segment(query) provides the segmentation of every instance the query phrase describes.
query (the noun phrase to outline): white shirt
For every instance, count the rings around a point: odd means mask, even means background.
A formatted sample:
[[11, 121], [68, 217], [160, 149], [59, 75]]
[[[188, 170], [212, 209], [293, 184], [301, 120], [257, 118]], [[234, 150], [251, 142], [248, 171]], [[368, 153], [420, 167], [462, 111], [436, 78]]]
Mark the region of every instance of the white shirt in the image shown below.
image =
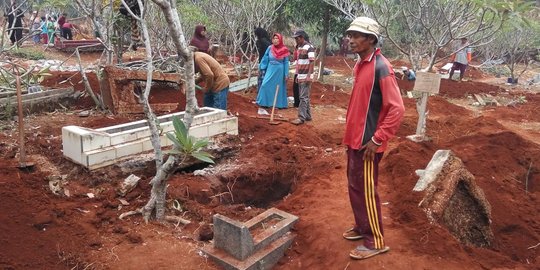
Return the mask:
[[470, 47], [469, 48], [467, 42], [466, 44], [462, 44], [461, 41], [455, 48], [455, 50], [462, 48], [462, 49], [457, 52], [456, 53], [455, 62], [456, 62], [467, 65], [468, 63], [467, 55], [469, 52], [470, 54], [472, 50]]

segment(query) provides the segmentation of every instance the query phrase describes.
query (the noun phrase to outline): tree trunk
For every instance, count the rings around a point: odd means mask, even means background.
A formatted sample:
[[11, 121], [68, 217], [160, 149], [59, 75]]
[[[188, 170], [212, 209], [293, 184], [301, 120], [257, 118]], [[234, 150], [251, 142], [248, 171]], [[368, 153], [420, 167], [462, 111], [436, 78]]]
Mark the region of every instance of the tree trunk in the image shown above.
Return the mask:
[[426, 72], [430, 72], [432, 69], [435, 63], [437, 57], [437, 53], [433, 53], [430, 57], [430, 61], [429, 61], [427, 69], [426, 67]]
[[176, 1], [172, 0], [151, 0], [160, 7], [170, 28], [170, 33], [174, 44], [180, 57], [184, 59], [186, 90], [186, 112], [183, 120], [189, 130], [193, 119], [193, 115], [198, 111], [198, 107], [195, 93], [195, 89], [193, 53], [188, 49], [185, 37], [182, 28], [176, 6]]
[[[163, 156], [160, 141], [160, 134], [158, 128], [158, 121], [156, 116], [153, 112], [148, 100], [151, 89], [153, 72], [152, 53], [152, 49], [150, 43], [150, 39], [146, 22], [143, 18], [146, 13], [141, 0], [138, 0], [138, 3], [141, 8], [141, 14], [139, 18], [129, 10], [131, 16], [140, 22], [144, 40], [147, 66], [147, 74], [146, 83], [144, 91], [140, 97], [149, 126], [151, 134], [151, 141], [155, 154], [156, 174], [150, 183], [152, 184], [151, 196], [147, 204], [141, 210], [143, 216], [146, 222], [151, 218], [153, 212], [157, 220], [161, 221], [165, 216], [165, 205], [167, 181], [174, 171], [176, 160], [175, 156], [170, 156], [165, 164], [163, 164]], [[121, 2], [125, 5], [124, 1]]]
[[104, 110], [105, 109], [103, 103], [97, 98], [92, 89], [85, 72], [83, 67], [82, 66], [79, 50], [78, 46], [75, 50], [78, 61], [79, 67], [79, 71], [81, 75], [86, 92], [88, 93], [93, 100], [97, 108]]
[[165, 163], [161, 166], [157, 170], [156, 174], [150, 182], [152, 186], [151, 192], [151, 196], [148, 202], [142, 209], [142, 215], [147, 223], [151, 216], [155, 211], [155, 216], [158, 221], [162, 221], [165, 216], [165, 205], [166, 197], [167, 179], [175, 172], [177, 160], [177, 157], [173, 155], [170, 155]]
[[[160, 221], [165, 218], [165, 209], [167, 181], [171, 175], [175, 172], [177, 161], [177, 157], [171, 154], [165, 163], [163, 163], [163, 155], [161, 151], [160, 139], [156, 117], [152, 110], [148, 101], [151, 87], [153, 69], [150, 40], [146, 23], [143, 19], [137, 18], [141, 23], [141, 27], [143, 31], [148, 70], [147, 71], [147, 78], [145, 91], [141, 97], [151, 132], [151, 140], [156, 157], [156, 174], [150, 182], [152, 186], [151, 195], [148, 203], [140, 210], [146, 222], [150, 219], [154, 212], [156, 220]], [[187, 84], [186, 95], [186, 112], [184, 120], [188, 129], [192, 122], [194, 113], [198, 110], [195, 94], [194, 72], [193, 53], [187, 48], [174, 1], [169, 2], [165, 0], [153, 0], [162, 10], [171, 28], [171, 34], [179, 55], [185, 60], [186, 79]], [[144, 16], [144, 8], [141, 10], [142, 16]], [[138, 0], [141, 7], [142, 7], [142, 1]]]
[[323, 20], [323, 31], [321, 48], [319, 57], [320, 64], [319, 69], [318, 80], [321, 82], [325, 81], [324, 80], [324, 75], [325, 59], [327, 47], [328, 33], [329, 32], [330, 8], [326, 8], [324, 13]]

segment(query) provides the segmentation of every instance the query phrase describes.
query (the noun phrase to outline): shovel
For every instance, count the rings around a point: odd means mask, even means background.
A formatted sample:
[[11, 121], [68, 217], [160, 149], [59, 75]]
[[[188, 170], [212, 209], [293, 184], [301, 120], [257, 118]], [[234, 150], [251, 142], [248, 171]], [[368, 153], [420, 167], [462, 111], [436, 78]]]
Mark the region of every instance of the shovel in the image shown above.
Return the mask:
[[26, 161], [25, 144], [24, 140], [25, 140], [23, 116], [22, 94], [21, 89], [20, 76], [17, 68], [16, 84], [17, 90], [18, 115], [19, 138], [19, 146], [20, 150], [19, 157], [19, 164], [18, 168], [22, 170], [33, 170], [34, 164]]
[[281, 123], [280, 122], [274, 121], [274, 113], [277, 100], [277, 98], [279, 90], [279, 83], [276, 87], [275, 95], [274, 97], [272, 109], [271, 113], [270, 118], [269, 124], [273, 125], [277, 125]]

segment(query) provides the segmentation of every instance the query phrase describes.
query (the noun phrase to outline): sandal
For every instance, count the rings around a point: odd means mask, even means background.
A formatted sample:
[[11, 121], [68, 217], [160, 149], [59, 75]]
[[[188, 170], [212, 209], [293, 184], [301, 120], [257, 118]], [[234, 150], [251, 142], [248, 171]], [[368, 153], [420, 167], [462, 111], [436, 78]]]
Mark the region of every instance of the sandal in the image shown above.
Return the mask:
[[386, 246], [384, 248], [380, 249], [370, 249], [362, 245], [361, 245], [356, 248], [352, 250], [349, 254], [351, 258], [360, 260], [369, 258], [386, 252], [390, 250], [390, 248]]
[[300, 125], [304, 123], [305, 122], [301, 119], [294, 119], [296, 120], [292, 120], [291, 123], [295, 125]]
[[358, 240], [363, 238], [363, 236], [357, 232], [354, 228], [352, 228], [343, 233], [343, 237], [348, 240]]

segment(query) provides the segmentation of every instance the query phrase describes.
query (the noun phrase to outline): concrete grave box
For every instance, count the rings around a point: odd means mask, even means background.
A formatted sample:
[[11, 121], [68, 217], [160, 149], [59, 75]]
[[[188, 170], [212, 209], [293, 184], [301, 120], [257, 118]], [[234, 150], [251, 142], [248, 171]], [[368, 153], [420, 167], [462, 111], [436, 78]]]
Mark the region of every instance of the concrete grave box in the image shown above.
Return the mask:
[[207, 255], [224, 268], [228, 270], [240, 270], [271, 269], [279, 260], [283, 255], [285, 251], [291, 244], [295, 236], [289, 232], [293, 225], [298, 221], [298, 217], [274, 208], [272, 208], [244, 223], [236, 221], [221, 215], [217, 214], [213, 216], [214, 232], [214, 237], [213, 246], [208, 246], [202, 249], [202, 252]]
[[[134, 155], [153, 149], [150, 139], [150, 131], [146, 119], [133, 122], [97, 129], [92, 129], [76, 126], [67, 126], [62, 128], [62, 133], [63, 153], [66, 158], [91, 170], [110, 165]], [[217, 135], [223, 134], [238, 135], [238, 117], [228, 116], [226, 111], [207, 107], [203, 107], [198, 114], [194, 116], [193, 122], [188, 134], [197, 138], [210, 138]], [[174, 131], [172, 120], [172, 116], [178, 116], [181, 120], [186, 112], [179, 112], [171, 114], [163, 115], [158, 117], [162, 131], [161, 138], [161, 147], [172, 146], [172, 142], [166, 137], [166, 133]]]

